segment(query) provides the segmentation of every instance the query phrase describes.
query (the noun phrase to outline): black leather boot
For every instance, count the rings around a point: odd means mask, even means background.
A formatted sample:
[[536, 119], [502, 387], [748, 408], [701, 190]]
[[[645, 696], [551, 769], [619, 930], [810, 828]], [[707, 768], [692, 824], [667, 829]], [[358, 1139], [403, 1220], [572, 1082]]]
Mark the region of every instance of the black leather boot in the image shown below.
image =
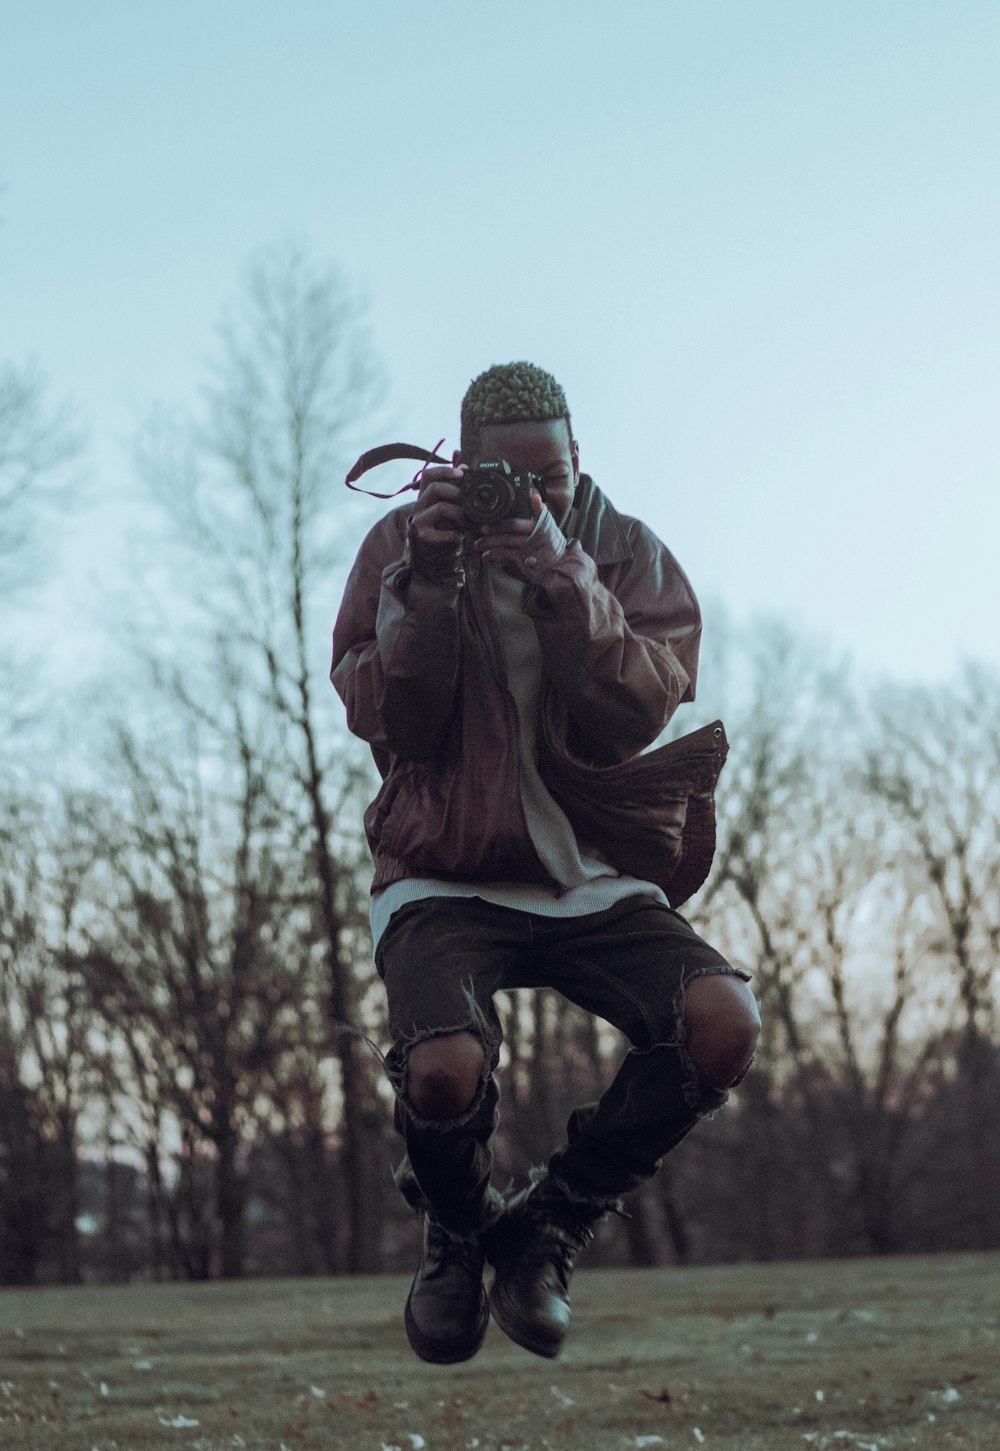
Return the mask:
[[485, 1256], [482, 1235], [462, 1236], [446, 1230], [425, 1213], [422, 1257], [406, 1303], [404, 1319], [409, 1343], [420, 1358], [431, 1363], [450, 1364], [468, 1360], [479, 1350], [486, 1333], [489, 1317], [489, 1306], [483, 1283]]
[[569, 1286], [576, 1255], [594, 1238], [594, 1226], [606, 1215], [609, 1206], [581, 1204], [567, 1200], [543, 1181], [522, 1191], [509, 1202], [506, 1212], [489, 1234], [489, 1256], [497, 1271], [490, 1295], [490, 1306], [494, 1319], [507, 1336], [533, 1353], [550, 1358], [557, 1356], [569, 1327], [571, 1312]]

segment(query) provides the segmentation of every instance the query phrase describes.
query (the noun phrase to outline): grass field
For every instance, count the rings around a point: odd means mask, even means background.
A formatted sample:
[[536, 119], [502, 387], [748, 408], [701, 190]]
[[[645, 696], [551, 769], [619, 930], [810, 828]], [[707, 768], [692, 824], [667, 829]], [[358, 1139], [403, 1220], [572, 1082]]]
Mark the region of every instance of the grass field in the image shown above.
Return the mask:
[[456, 1368], [427, 1367], [414, 1358], [405, 1340], [401, 1311], [408, 1282], [400, 1277], [0, 1292], [0, 1446], [18, 1451], [298, 1451], [302, 1448], [369, 1448], [373, 1451], [618, 1451], [622, 1448], [762, 1451], [867, 1451], [906, 1447], [1000, 1451], [1000, 1256], [967, 1255], [647, 1271], [579, 1271], [574, 1282], [574, 1328], [561, 1358], [548, 1362], [521, 1351], [493, 1325], [480, 1356]]

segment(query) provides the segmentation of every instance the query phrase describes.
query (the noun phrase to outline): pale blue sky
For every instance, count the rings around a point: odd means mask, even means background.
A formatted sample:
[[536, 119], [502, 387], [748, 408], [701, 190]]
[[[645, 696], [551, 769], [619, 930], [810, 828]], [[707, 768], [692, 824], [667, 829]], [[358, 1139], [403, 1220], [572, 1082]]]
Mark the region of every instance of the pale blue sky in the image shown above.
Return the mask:
[[623, 510], [640, 513], [674, 549], [702, 597], [719, 596], [740, 619], [765, 610], [819, 635], [871, 673], [936, 681], [966, 655], [1000, 667], [1000, 449], [1000, 5], [994, 0], [623, 0], [618, 4], [573, 0], [246, 3], [2, 0], [0, 13], [0, 357], [38, 357], [57, 392], [74, 398], [91, 435], [90, 468], [101, 507], [81, 526], [48, 597], [50, 638], [82, 640], [93, 581], [124, 568], [124, 504], [133, 488], [127, 442], [150, 404], [194, 401], [220, 313], [254, 250], [288, 237], [341, 264], [371, 295], [371, 332], [390, 379], [390, 403], [376, 437], [456, 444], [458, 402], [470, 377], [492, 362], [527, 356], [558, 374], [570, 399], [584, 463]]

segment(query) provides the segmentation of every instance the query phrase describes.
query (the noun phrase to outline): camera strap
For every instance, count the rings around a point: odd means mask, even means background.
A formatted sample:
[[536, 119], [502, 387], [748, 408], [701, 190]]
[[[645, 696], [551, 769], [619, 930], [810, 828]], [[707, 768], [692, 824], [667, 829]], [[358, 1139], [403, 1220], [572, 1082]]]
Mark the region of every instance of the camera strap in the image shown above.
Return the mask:
[[[424, 467], [431, 463], [449, 465], [451, 461], [439, 455], [437, 451], [445, 441], [442, 437], [432, 452], [418, 446], [402, 443], [390, 443], [367, 450], [361, 455], [346, 476], [345, 483], [348, 488], [381, 499], [393, 498], [406, 491], [419, 489], [421, 476]], [[400, 459], [418, 460], [422, 462], [423, 467], [417, 471], [412, 480], [397, 490], [390, 493], [381, 493], [357, 487], [356, 482], [364, 473], [383, 464]]]

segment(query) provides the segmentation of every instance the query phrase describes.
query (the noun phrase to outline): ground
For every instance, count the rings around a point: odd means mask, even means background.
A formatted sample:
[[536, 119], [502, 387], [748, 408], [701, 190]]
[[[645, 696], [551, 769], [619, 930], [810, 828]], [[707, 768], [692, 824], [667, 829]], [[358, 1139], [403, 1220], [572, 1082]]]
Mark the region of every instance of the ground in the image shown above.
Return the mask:
[[893, 1451], [898, 1447], [1000, 1451], [1000, 1255], [951, 1256], [634, 1271], [580, 1270], [574, 1280], [574, 1326], [561, 1357], [547, 1362], [512, 1345], [494, 1325], [475, 1360], [450, 1369], [424, 1366], [409, 1351], [401, 1321], [407, 1281], [399, 1277], [292, 1280], [0, 1292], [0, 1447], [21, 1451], [302, 1451], [321, 1447], [392, 1451], [622, 1451], [626, 1448], [753, 1451]]

